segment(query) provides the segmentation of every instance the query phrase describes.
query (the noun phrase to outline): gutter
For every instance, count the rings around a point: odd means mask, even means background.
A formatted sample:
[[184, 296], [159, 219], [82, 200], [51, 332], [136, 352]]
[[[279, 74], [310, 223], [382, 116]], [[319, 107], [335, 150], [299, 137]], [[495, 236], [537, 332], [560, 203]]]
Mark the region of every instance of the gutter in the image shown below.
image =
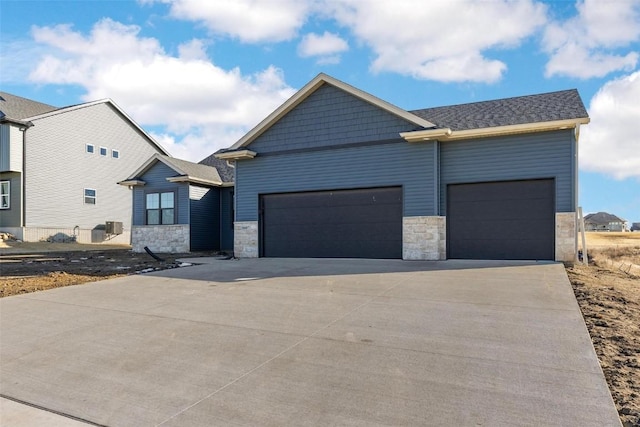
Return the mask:
[[209, 186], [222, 186], [223, 183], [220, 181], [214, 181], [193, 177], [186, 175], [181, 176], [173, 177], [166, 178], [166, 180], [173, 183], [186, 182], [197, 184], [201, 184]]
[[578, 118], [576, 119], [559, 120], [543, 122], [501, 126], [455, 131], [448, 128], [431, 129], [400, 133], [400, 136], [408, 142], [417, 142], [437, 140], [442, 141], [458, 140], [508, 135], [526, 133], [578, 128], [580, 124], [587, 124], [591, 120], [588, 118]]
[[255, 157], [257, 153], [250, 150], [239, 150], [235, 151], [232, 151], [215, 154], [215, 158], [226, 160], [232, 160], [251, 159]]

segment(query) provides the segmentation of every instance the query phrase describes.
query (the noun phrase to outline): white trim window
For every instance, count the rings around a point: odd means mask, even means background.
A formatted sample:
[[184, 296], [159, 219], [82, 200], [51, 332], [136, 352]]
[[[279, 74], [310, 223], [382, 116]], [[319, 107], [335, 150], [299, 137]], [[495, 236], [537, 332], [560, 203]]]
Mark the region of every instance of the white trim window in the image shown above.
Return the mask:
[[119, 150], [112, 149], [111, 151], [112, 155], [112, 158], [117, 159], [121, 156], [120, 155]]
[[99, 154], [102, 156], [107, 156], [108, 152], [108, 149], [106, 147], [102, 147], [102, 145], [99, 150]]
[[10, 181], [0, 181], [0, 209], [9, 209], [10, 207]]
[[87, 144], [86, 143], [85, 148], [86, 153], [90, 154], [94, 154], [95, 150], [95, 148], [93, 144]]
[[147, 225], [164, 225], [175, 224], [175, 192], [171, 191], [172, 192], [152, 193], [146, 193], [146, 221]]
[[95, 189], [85, 188], [84, 191], [84, 204], [86, 204], [95, 205], [97, 200], [97, 192]]

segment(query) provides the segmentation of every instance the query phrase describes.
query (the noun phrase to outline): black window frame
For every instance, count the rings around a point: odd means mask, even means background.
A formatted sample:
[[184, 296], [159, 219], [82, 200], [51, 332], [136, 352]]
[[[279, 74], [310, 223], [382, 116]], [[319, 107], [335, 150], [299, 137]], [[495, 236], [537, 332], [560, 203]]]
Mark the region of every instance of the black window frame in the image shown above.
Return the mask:
[[[173, 225], [177, 224], [177, 191], [172, 189], [173, 190], [154, 190], [145, 192], [144, 203], [145, 204], [144, 209], [145, 214], [144, 217], [145, 225]], [[162, 208], [162, 194], [169, 194], [170, 192], [173, 196], [173, 208]], [[148, 196], [153, 195], [158, 195], [158, 208], [150, 209], [148, 207]], [[149, 211], [158, 211], [158, 223], [149, 223]], [[173, 210], [172, 222], [164, 223], [164, 210]]]

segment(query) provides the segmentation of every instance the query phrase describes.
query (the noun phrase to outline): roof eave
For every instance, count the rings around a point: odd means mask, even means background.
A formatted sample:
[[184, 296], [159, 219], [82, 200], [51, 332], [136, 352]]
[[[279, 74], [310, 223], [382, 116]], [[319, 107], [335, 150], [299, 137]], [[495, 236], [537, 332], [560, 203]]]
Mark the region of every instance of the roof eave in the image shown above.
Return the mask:
[[216, 158], [226, 160], [236, 160], [251, 159], [255, 157], [257, 153], [250, 150], [238, 150], [234, 151], [231, 151], [214, 154]]
[[184, 182], [204, 185], [211, 186], [222, 186], [223, 183], [220, 181], [214, 181], [196, 177], [194, 177], [187, 175], [181, 175], [183, 176], [169, 177], [165, 179], [169, 182], [176, 183], [180, 183]]
[[452, 132], [450, 128], [439, 128], [437, 129], [431, 129], [415, 131], [405, 132], [401, 132], [400, 136], [408, 142], [418, 142], [434, 140], [445, 139], [450, 136]]
[[19, 127], [29, 128], [35, 125], [31, 122], [32, 121], [26, 120], [15, 119], [5, 116], [1, 118], [0, 119], [0, 123], [6, 123], [18, 125]]
[[124, 186], [130, 187], [137, 186], [143, 186], [147, 183], [145, 181], [141, 180], [133, 179], [135, 180], [126, 180], [118, 182], [117, 184]]
[[471, 129], [438, 133], [441, 129], [415, 131], [413, 132], [404, 132], [400, 134], [407, 142], [413, 142], [434, 140], [445, 141], [491, 137], [527, 133], [569, 129], [573, 129], [578, 127], [582, 124], [588, 124], [590, 120], [588, 117], [580, 118], [531, 123], [491, 127], [475, 129]]

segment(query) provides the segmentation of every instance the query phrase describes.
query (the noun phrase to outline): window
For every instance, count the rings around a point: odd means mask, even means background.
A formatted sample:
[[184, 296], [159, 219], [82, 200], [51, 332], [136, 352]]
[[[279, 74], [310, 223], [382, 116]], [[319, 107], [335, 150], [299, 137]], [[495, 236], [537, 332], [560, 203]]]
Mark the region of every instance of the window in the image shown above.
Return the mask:
[[118, 159], [119, 157], [119, 151], [117, 150], [112, 150], [112, 158]]
[[94, 145], [92, 144], [86, 144], [86, 152], [90, 154], [93, 154], [94, 152]]
[[0, 181], [0, 209], [9, 209], [10, 207], [10, 181]]
[[103, 156], [107, 156], [107, 153], [108, 151], [106, 147], [100, 147], [100, 155]]
[[95, 205], [96, 203], [96, 191], [95, 189], [91, 189], [85, 188], [84, 191], [84, 203], [86, 204], [90, 204]]
[[149, 225], [160, 225], [175, 224], [175, 192], [163, 192], [161, 193], [147, 193], [146, 198], [146, 223]]

